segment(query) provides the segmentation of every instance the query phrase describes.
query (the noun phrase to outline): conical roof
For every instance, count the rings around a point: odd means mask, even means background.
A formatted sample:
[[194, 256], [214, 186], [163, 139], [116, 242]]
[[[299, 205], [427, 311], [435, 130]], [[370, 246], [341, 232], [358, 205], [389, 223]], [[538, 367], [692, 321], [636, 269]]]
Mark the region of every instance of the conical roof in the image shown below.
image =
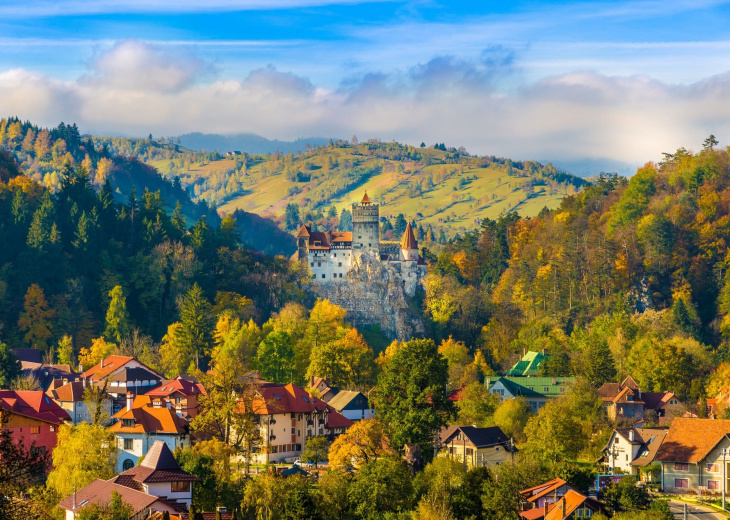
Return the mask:
[[361, 204], [370, 203], [371, 203], [371, 201], [368, 196], [367, 193], [366, 191], [362, 200], [361, 199]]
[[401, 249], [406, 250], [418, 250], [418, 245], [415, 237], [410, 223], [408, 223], [405, 231], [401, 241]]
[[181, 470], [170, 449], [164, 441], [157, 440], [153, 444], [141, 464], [141, 466], [155, 470], [176, 471], [180, 471]]

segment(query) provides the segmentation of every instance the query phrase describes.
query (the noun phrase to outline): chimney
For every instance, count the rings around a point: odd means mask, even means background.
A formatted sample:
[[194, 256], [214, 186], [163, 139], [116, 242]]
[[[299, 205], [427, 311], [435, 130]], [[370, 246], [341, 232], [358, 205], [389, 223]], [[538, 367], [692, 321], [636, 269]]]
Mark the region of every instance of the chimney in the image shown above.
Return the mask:
[[134, 398], [133, 394], [129, 391], [126, 395], [126, 410], [129, 411], [132, 409], [133, 402]]
[[543, 517], [547, 516], [548, 511], [549, 507], [549, 504], [547, 500], [546, 499], [543, 503]]
[[104, 360], [103, 357], [100, 363], [100, 368], [104, 368]]
[[630, 442], [634, 442], [635, 440], [635, 431], [633, 428], [629, 430], [629, 440]]
[[82, 378], [82, 384], [84, 389], [86, 389], [87, 384], [87, 380], [84, 376], [84, 378]]
[[79, 373], [83, 373], [84, 371], [83, 365], [81, 364], [79, 364], [78, 369]]
[[547, 353], [548, 348], [547, 350], [547, 348], [543, 348], [542, 351], [543, 356], [545, 356]]
[[73, 505], [72, 509], [75, 510], [76, 510], [77, 506], [76, 493], [76, 488], [74, 485], [73, 498]]

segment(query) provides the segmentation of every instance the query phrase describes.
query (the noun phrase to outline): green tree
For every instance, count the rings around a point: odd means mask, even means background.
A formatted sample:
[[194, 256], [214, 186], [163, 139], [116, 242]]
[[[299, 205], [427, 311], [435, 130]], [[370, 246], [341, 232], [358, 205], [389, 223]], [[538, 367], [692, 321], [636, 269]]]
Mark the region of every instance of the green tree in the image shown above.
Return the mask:
[[22, 374], [22, 367], [21, 363], [12, 351], [8, 345], [0, 341], [0, 388], [9, 388], [14, 381]]
[[261, 373], [263, 379], [283, 383], [291, 380], [294, 369], [294, 354], [292, 337], [289, 333], [283, 330], [274, 330], [263, 340], [259, 346], [256, 365]]
[[293, 231], [297, 229], [300, 222], [299, 205], [292, 203], [289, 204], [287, 204], [285, 212], [285, 225], [287, 230]]
[[524, 398], [520, 396], [514, 399], [508, 399], [502, 402], [495, 410], [493, 420], [495, 425], [500, 427], [505, 434], [519, 442], [524, 441], [524, 429], [532, 414], [530, 406]]
[[643, 510], [648, 508], [651, 502], [651, 498], [645, 488], [636, 486], [636, 479], [632, 476], [626, 476], [617, 483], [612, 483], [606, 486], [599, 494], [599, 499], [603, 500], [609, 509], [614, 512], [625, 512]]
[[306, 440], [305, 449], [300, 458], [305, 462], [310, 462], [317, 466], [319, 462], [327, 460], [329, 445], [329, 440], [324, 436], [319, 435], [310, 437]]
[[448, 368], [446, 360], [439, 354], [436, 346], [432, 340], [412, 339], [396, 350], [378, 378], [374, 401], [379, 418], [388, 426], [392, 445], [401, 451], [406, 443], [421, 445], [421, 453], [428, 457], [436, 434], [454, 415], [454, 404], [447, 397]]
[[387, 513], [408, 512], [413, 506], [413, 486], [409, 470], [401, 460], [390, 457], [384, 457], [365, 464], [358, 472], [350, 488], [349, 497], [357, 519], [370, 520], [382, 519]]
[[595, 387], [599, 387], [604, 383], [610, 381], [616, 376], [616, 372], [612, 353], [606, 339], [595, 334], [591, 334], [588, 338], [588, 343], [585, 353], [586, 357], [583, 374]]
[[81, 509], [78, 513], [78, 520], [127, 520], [132, 517], [133, 511], [131, 506], [124, 502], [120, 494], [115, 489], [112, 492], [111, 502], [107, 505], [96, 503], [89, 504]]
[[364, 388], [371, 384], [374, 371], [374, 352], [357, 329], [341, 330], [344, 334], [341, 339], [319, 344], [311, 351], [310, 362], [307, 372], [307, 378], [314, 376], [330, 378], [332, 384], [349, 388]]
[[490, 393], [486, 385], [475, 381], [464, 386], [460, 392], [460, 397], [456, 404], [458, 411], [458, 421], [462, 424], [474, 424], [485, 426], [499, 404], [499, 396], [495, 394]]
[[73, 340], [71, 336], [66, 334], [58, 341], [57, 354], [57, 359], [59, 364], [67, 364], [73, 367], [77, 366], [76, 365], [74, 353]]
[[196, 369], [200, 369], [200, 359], [210, 348], [212, 341], [212, 327], [211, 305], [204, 295], [197, 281], [182, 299], [180, 306], [180, 316], [181, 326], [179, 331], [180, 339], [194, 358]]
[[106, 315], [106, 328], [104, 332], [105, 337], [111, 341], [116, 341], [118, 345], [123, 338], [129, 335], [131, 328], [126, 303], [126, 299], [120, 285], [116, 285], [109, 293], [110, 301]]

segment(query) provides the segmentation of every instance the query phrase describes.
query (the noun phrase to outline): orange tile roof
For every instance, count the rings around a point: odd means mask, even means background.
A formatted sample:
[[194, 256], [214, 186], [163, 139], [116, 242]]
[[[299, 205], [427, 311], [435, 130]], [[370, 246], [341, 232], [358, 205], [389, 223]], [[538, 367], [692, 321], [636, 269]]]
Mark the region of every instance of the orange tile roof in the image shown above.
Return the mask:
[[542, 484], [519, 491], [521, 496], [530, 502], [533, 502], [546, 495], [565, 485], [569, 485], [566, 481], [558, 477], [553, 479]]
[[401, 249], [406, 250], [418, 250], [418, 245], [413, 232], [410, 222], [407, 225], [407, 226], [401, 241]]
[[281, 385], [268, 383], [261, 386], [252, 405], [255, 413], [259, 415], [270, 415], [288, 413], [307, 413], [328, 411], [326, 428], [350, 427], [354, 423], [340, 414], [332, 407], [320, 399], [310, 395], [301, 387], [293, 384]]
[[545, 516], [545, 520], [560, 520], [568, 516], [590, 498], [573, 490], [568, 490], [562, 499], [558, 501], [555, 505]]
[[[187, 422], [172, 410], [166, 407], [152, 407], [152, 400], [149, 396], [139, 395], [134, 400], [131, 411], [125, 408], [114, 414], [113, 418], [119, 420], [108, 428], [116, 433], [143, 433], [160, 432], [181, 434], [186, 432], [187, 428]], [[123, 419], [135, 419], [135, 426], [124, 426]]]
[[72, 381], [58, 387], [47, 390], [47, 393], [52, 399], [64, 402], [78, 402], [83, 400], [83, 395], [85, 388], [83, 382], [79, 381]]
[[368, 196], [367, 193], [366, 191], [362, 200], [361, 199], [361, 204], [370, 203], [371, 203], [371, 201]]
[[311, 229], [307, 226], [306, 225], [302, 225], [297, 235], [297, 237], [309, 237]]
[[175, 380], [162, 381], [160, 386], [153, 389], [145, 393], [146, 396], [162, 396], [166, 397], [178, 392], [186, 396], [186, 397], [199, 394], [207, 395], [207, 394], [202, 384], [189, 381], [182, 379], [173, 379]]
[[655, 458], [660, 461], [697, 463], [704, 459], [723, 437], [730, 434], [730, 420], [689, 418], [677, 417], [672, 422], [668, 432]]

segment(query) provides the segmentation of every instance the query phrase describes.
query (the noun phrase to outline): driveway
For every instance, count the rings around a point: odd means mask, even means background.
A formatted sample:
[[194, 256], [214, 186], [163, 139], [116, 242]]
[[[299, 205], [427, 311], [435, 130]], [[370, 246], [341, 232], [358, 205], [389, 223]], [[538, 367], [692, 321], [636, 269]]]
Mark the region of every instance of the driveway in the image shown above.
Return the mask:
[[[691, 504], [687, 504], [688, 510], [687, 518], [690, 520], [724, 520], [728, 517], [712, 509], [697, 505]], [[673, 500], [669, 500], [669, 505], [671, 510], [674, 514], [675, 519], [680, 520], [684, 518], [684, 502]]]

